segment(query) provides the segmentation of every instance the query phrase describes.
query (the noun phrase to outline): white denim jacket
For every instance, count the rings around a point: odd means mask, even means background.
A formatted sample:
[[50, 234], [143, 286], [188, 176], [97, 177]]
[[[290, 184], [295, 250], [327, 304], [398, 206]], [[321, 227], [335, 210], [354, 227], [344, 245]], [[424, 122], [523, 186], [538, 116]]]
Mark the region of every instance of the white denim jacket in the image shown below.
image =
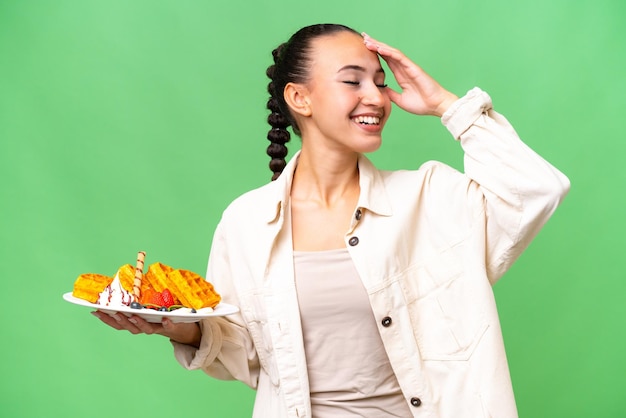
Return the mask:
[[[414, 417], [433, 418], [514, 418], [517, 414], [494, 297], [491, 286], [502, 276], [547, 221], [570, 188], [568, 179], [524, 144], [504, 117], [492, 110], [491, 98], [477, 87], [453, 104], [441, 120], [465, 151], [465, 174], [439, 162], [426, 162], [419, 170], [379, 171], [363, 156], [359, 157], [360, 195], [350, 228], [345, 235], [345, 243], [367, 291], [380, 334], [394, 372]], [[266, 418], [294, 418], [311, 417], [308, 381], [294, 277], [291, 226], [284, 220], [293, 173], [297, 160], [296, 154], [276, 181], [242, 195], [227, 208], [216, 230], [209, 259], [207, 279], [213, 283], [225, 302], [241, 307], [240, 314], [202, 321], [202, 340], [200, 349], [174, 343], [175, 355], [184, 368], [201, 369], [218, 379], [237, 379], [258, 390], [253, 417]]]

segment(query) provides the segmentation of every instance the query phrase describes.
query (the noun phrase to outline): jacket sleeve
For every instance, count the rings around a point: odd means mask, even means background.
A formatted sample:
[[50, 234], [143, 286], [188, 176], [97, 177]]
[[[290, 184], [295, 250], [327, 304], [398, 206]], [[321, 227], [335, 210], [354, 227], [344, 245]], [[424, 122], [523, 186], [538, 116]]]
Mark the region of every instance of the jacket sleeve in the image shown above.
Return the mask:
[[568, 178], [522, 142], [513, 128], [505, 118], [493, 110], [490, 96], [478, 88], [474, 88], [452, 105], [442, 117], [442, 122], [460, 143], [465, 152], [464, 159], [465, 175], [475, 182], [483, 196], [484, 215], [486, 219], [486, 264], [489, 280], [494, 284], [519, 256], [547, 221], [568, 192], [570, 185]]
[[[258, 356], [241, 314], [237, 313], [226, 317], [207, 318], [199, 323], [202, 333], [201, 343], [199, 348], [173, 342], [175, 357], [184, 368], [191, 369], [201, 369], [210, 376], [224, 380], [239, 380], [253, 388], [257, 387], [260, 368]], [[235, 289], [230, 266], [230, 262], [222, 224], [220, 222], [215, 232], [208, 263], [207, 278], [212, 283], [224, 302], [237, 306], [241, 306]]]

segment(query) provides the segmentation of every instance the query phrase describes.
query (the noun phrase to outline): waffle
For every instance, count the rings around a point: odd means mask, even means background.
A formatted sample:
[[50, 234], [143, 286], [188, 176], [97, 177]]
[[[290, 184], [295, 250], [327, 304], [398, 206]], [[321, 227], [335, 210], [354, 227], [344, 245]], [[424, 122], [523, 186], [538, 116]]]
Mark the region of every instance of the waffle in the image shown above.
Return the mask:
[[141, 295], [150, 288], [158, 292], [162, 292], [165, 288], [169, 288], [170, 292], [174, 291], [171, 289], [168, 280], [168, 275], [174, 268], [161, 263], [155, 263], [150, 265], [147, 272], [143, 276], [141, 287]]
[[221, 299], [220, 295], [216, 293], [211, 283], [210, 283], [197, 274], [187, 270], [178, 269], [173, 271], [167, 276], [176, 289], [175, 291], [170, 290], [174, 295], [180, 299], [181, 303], [185, 306], [197, 309], [208, 307], [214, 308], [219, 303]]
[[[220, 302], [221, 298], [215, 291], [212, 285], [199, 275], [188, 270], [176, 269], [161, 263], [155, 263], [149, 266], [148, 270], [143, 276], [140, 289], [141, 293], [140, 303], [149, 303], [150, 295], [168, 289], [174, 298], [174, 304], [182, 305], [190, 308], [199, 309], [207, 307], [213, 308]], [[76, 280], [72, 294], [76, 297], [95, 303], [99, 300], [99, 295], [114, 279], [108, 276], [94, 273], [86, 273], [80, 275]], [[123, 288], [129, 292], [133, 292], [135, 269], [131, 264], [125, 264], [118, 269], [117, 274]]]
[[92, 303], [96, 303], [99, 297], [99, 295], [113, 280], [113, 278], [104, 275], [93, 273], [86, 273], [79, 275], [75, 282], [72, 294], [74, 297], [86, 300]]
[[[93, 273], [86, 273], [81, 275], [75, 280], [72, 296], [89, 301], [91, 303], [96, 303], [99, 297], [99, 295], [114, 279], [114, 278], [104, 275]], [[129, 264], [120, 267], [117, 273], [121, 284], [124, 289], [130, 292], [133, 290], [134, 268]]]
[[129, 292], [133, 293], [133, 289], [135, 270], [131, 264], [127, 264], [120, 267], [117, 273], [121, 284], [123, 288]]
[[221, 298], [214, 290], [213, 286], [202, 277], [188, 270], [175, 269], [161, 263], [153, 263], [148, 269], [142, 280], [141, 291], [142, 296], [150, 294], [150, 290], [161, 292], [167, 288], [172, 294], [176, 301], [185, 306], [196, 309], [207, 307], [213, 308], [220, 302]]
[[[168, 288], [168, 283], [167, 274], [174, 269], [162, 263], [155, 263], [150, 265], [147, 272], [143, 276], [140, 289], [140, 303], [151, 303], [152, 295], [156, 292], [161, 292], [166, 288]], [[181, 304], [178, 298], [174, 297], [175, 304]], [[172, 289], [168, 290], [172, 293]]]

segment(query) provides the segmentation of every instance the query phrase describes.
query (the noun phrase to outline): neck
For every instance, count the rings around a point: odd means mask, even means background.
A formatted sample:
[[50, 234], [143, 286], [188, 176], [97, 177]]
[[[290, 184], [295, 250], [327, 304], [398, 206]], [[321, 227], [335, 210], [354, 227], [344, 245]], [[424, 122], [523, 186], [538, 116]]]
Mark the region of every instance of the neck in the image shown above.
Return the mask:
[[299, 157], [292, 185], [291, 194], [291, 199], [313, 201], [324, 207], [331, 207], [347, 199], [353, 200], [358, 198], [359, 191], [358, 154], [354, 152], [346, 153], [329, 153], [325, 155], [315, 155], [314, 151], [303, 148]]

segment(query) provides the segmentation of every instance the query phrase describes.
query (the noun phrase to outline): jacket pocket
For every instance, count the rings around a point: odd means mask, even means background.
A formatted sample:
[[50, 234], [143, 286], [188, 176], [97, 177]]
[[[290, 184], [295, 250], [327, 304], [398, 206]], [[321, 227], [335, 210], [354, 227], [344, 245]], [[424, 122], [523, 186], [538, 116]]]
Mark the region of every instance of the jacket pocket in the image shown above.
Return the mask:
[[462, 259], [452, 248], [424, 263], [410, 268], [401, 274], [399, 282], [404, 294], [415, 338], [423, 360], [468, 360], [489, 326], [484, 304], [481, 302], [484, 296], [482, 292], [491, 290], [485, 278], [485, 284], [475, 282], [464, 270]]

